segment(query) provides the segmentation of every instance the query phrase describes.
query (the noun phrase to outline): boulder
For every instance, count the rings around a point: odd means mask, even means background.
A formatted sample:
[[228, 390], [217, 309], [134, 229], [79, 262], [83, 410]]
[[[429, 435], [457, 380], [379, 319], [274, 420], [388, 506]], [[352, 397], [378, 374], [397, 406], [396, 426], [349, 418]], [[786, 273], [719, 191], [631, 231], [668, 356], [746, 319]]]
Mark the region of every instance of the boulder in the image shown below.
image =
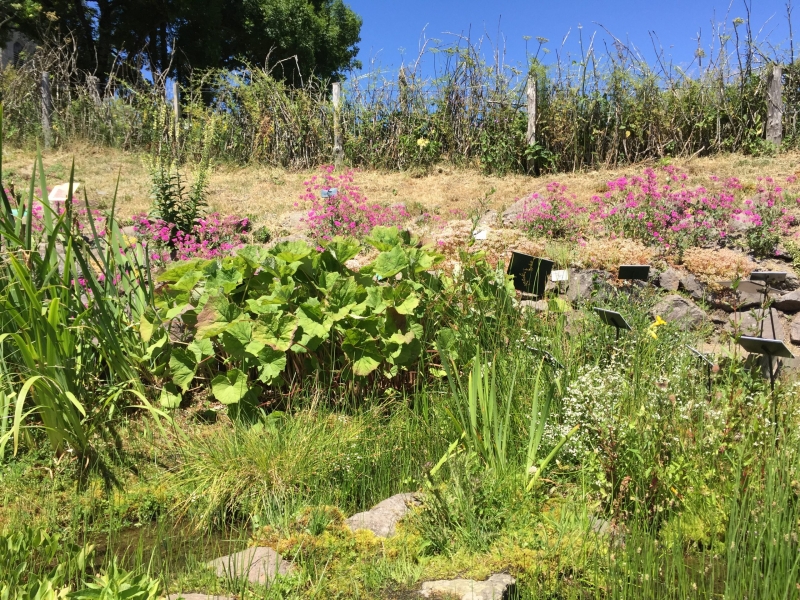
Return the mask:
[[732, 290], [724, 290], [715, 294], [709, 299], [712, 306], [730, 313], [737, 311], [743, 311], [762, 306], [763, 295], [759, 293], [739, 290], [735, 292]]
[[233, 580], [245, 578], [252, 583], [266, 584], [272, 581], [278, 576], [288, 575], [294, 572], [296, 568], [293, 563], [286, 561], [273, 549], [269, 547], [252, 547], [234, 554], [221, 557], [209, 562], [207, 566], [214, 569], [218, 577], [228, 578]]
[[502, 213], [502, 221], [503, 225], [512, 227], [518, 225], [520, 217], [524, 212], [527, 204], [527, 198], [523, 198], [518, 200]]
[[796, 315], [793, 320], [791, 324], [790, 335], [790, 342], [796, 345], [800, 345], [800, 315]]
[[669, 323], [673, 323], [683, 330], [689, 330], [698, 328], [706, 318], [704, 311], [697, 306], [691, 301], [677, 294], [672, 294], [665, 297], [653, 307], [651, 313], [655, 316], [660, 316]]
[[536, 312], [546, 312], [548, 309], [548, 301], [544, 300], [539, 300], [535, 301], [531, 300], [524, 300], [520, 302], [521, 309]]
[[796, 290], [783, 295], [774, 300], [772, 306], [776, 309], [786, 313], [795, 313], [800, 311], [800, 290]]
[[693, 275], [688, 273], [682, 275], [680, 282], [680, 289], [681, 289], [689, 293], [694, 300], [701, 300], [706, 295], [703, 287], [699, 280]]
[[453, 596], [462, 600], [502, 600], [510, 597], [516, 580], [508, 574], [494, 574], [485, 581], [478, 581], [465, 579], [443, 580], [424, 582], [420, 594], [424, 598]]
[[732, 313], [729, 318], [730, 328], [740, 335], [759, 337], [782, 340], [784, 337], [784, 330], [782, 322], [781, 313], [774, 309], [767, 311], [757, 310]]
[[678, 291], [681, 283], [682, 275], [679, 271], [670, 267], [659, 275], [658, 284], [662, 289], [674, 292]]
[[578, 302], [590, 299], [594, 290], [610, 276], [606, 271], [593, 270], [587, 271], [570, 271], [569, 280], [569, 286], [567, 292], [568, 299], [572, 302]]
[[364, 529], [372, 531], [377, 537], [389, 537], [395, 533], [396, 524], [408, 513], [410, 504], [417, 504], [414, 493], [402, 493], [393, 496], [379, 503], [368, 511], [358, 513], [345, 520], [345, 524], [353, 531]]

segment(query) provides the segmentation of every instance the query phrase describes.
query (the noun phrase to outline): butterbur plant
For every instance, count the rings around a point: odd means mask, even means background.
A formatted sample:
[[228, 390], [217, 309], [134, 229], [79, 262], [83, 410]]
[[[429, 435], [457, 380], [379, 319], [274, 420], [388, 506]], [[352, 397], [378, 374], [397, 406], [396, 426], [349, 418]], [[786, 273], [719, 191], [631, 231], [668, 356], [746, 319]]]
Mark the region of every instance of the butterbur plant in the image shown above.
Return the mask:
[[[305, 182], [306, 190], [300, 199], [312, 204], [305, 220], [314, 238], [321, 240], [329, 240], [338, 235], [343, 235], [364, 238], [377, 226], [399, 225], [410, 216], [403, 205], [385, 206], [375, 203], [369, 203], [368, 199], [354, 182], [354, 173], [350, 170], [338, 175], [334, 175], [334, 167], [330, 165], [322, 168], [322, 174], [313, 176], [310, 180]], [[321, 197], [324, 191], [326, 197]]]

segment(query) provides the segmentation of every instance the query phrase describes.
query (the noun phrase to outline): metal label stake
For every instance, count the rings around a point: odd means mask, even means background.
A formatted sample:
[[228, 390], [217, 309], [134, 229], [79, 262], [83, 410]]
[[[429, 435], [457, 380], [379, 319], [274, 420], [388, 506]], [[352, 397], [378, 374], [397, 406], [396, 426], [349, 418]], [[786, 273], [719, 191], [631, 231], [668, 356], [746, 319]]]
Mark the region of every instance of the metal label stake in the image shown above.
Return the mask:
[[630, 326], [625, 319], [620, 313], [606, 309], [598, 308], [594, 308], [594, 312], [596, 312], [604, 324], [615, 327], [616, 331], [616, 339], [619, 340], [619, 333], [620, 329], [627, 330], [631, 330]]

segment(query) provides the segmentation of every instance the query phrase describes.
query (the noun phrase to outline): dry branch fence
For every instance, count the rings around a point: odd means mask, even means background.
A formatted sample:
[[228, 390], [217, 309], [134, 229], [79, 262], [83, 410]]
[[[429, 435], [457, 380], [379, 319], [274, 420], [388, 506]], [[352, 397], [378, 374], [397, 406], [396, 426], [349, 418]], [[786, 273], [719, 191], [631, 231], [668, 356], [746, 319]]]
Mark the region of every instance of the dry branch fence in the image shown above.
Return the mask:
[[[536, 54], [521, 68], [483, 61], [480, 45], [459, 39], [453, 45], [431, 48], [435, 67], [424, 77], [421, 59], [393, 74], [375, 70], [349, 76], [341, 86], [318, 80], [307, 81], [302, 87], [289, 87], [261, 68], [196, 73], [180, 87], [180, 102], [166, 91], [169, 81], [146, 82], [136, 71], [123, 65], [104, 82], [76, 68], [76, 50], [69, 42], [42, 47], [23, 64], [0, 71], [0, 90], [5, 109], [7, 137], [14, 144], [31, 144], [49, 137], [56, 147], [77, 139], [130, 150], [148, 150], [168, 144], [179, 159], [190, 159], [205, 153], [219, 161], [270, 164], [299, 170], [335, 161], [360, 167], [424, 170], [441, 161], [477, 167], [491, 173], [569, 171], [656, 159], [727, 152], [763, 153], [800, 144], [797, 115], [800, 108], [800, 66], [780, 56], [769, 60], [752, 46], [722, 53], [692, 76], [663, 62], [652, 68], [632, 49], [617, 42], [601, 57], [594, 49], [594, 39], [578, 61], [558, 52], [554, 63], [544, 66]], [[45, 95], [42, 74], [46, 72], [50, 93]]]

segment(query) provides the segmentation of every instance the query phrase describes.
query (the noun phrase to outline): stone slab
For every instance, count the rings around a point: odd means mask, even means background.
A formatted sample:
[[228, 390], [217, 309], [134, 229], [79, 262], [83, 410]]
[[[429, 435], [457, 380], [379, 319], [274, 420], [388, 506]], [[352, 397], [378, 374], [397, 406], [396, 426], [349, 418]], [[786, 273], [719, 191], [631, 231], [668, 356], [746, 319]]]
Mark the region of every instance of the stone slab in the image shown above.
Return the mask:
[[263, 584], [273, 581], [276, 577], [290, 574], [294, 572], [296, 568], [291, 562], [284, 560], [274, 549], [267, 547], [252, 547], [234, 554], [221, 557], [209, 562], [207, 566], [214, 569], [218, 577], [237, 579], [246, 578], [249, 582]]
[[379, 537], [389, 537], [395, 533], [396, 524], [410, 511], [409, 506], [417, 503], [415, 495], [411, 493], [401, 493], [393, 496], [383, 501], [366, 511], [355, 514], [345, 520], [345, 524], [353, 531], [361, 529], [369, 530]]
[[791, 323], [790, 334], [790, 342], [795, 345], [800, 345], [800, 314], [795, 316]]
[[454, 596], [462, 600], [503, 600], [509, 598], [516, 581], [512, 576], [505, 574], [494, 574], [485, 581], [478, 581], [466, 579], [443, 580], [431, 581], [423, 583], [420, 595], [425, 598], [435, 597], [435, 595]]

